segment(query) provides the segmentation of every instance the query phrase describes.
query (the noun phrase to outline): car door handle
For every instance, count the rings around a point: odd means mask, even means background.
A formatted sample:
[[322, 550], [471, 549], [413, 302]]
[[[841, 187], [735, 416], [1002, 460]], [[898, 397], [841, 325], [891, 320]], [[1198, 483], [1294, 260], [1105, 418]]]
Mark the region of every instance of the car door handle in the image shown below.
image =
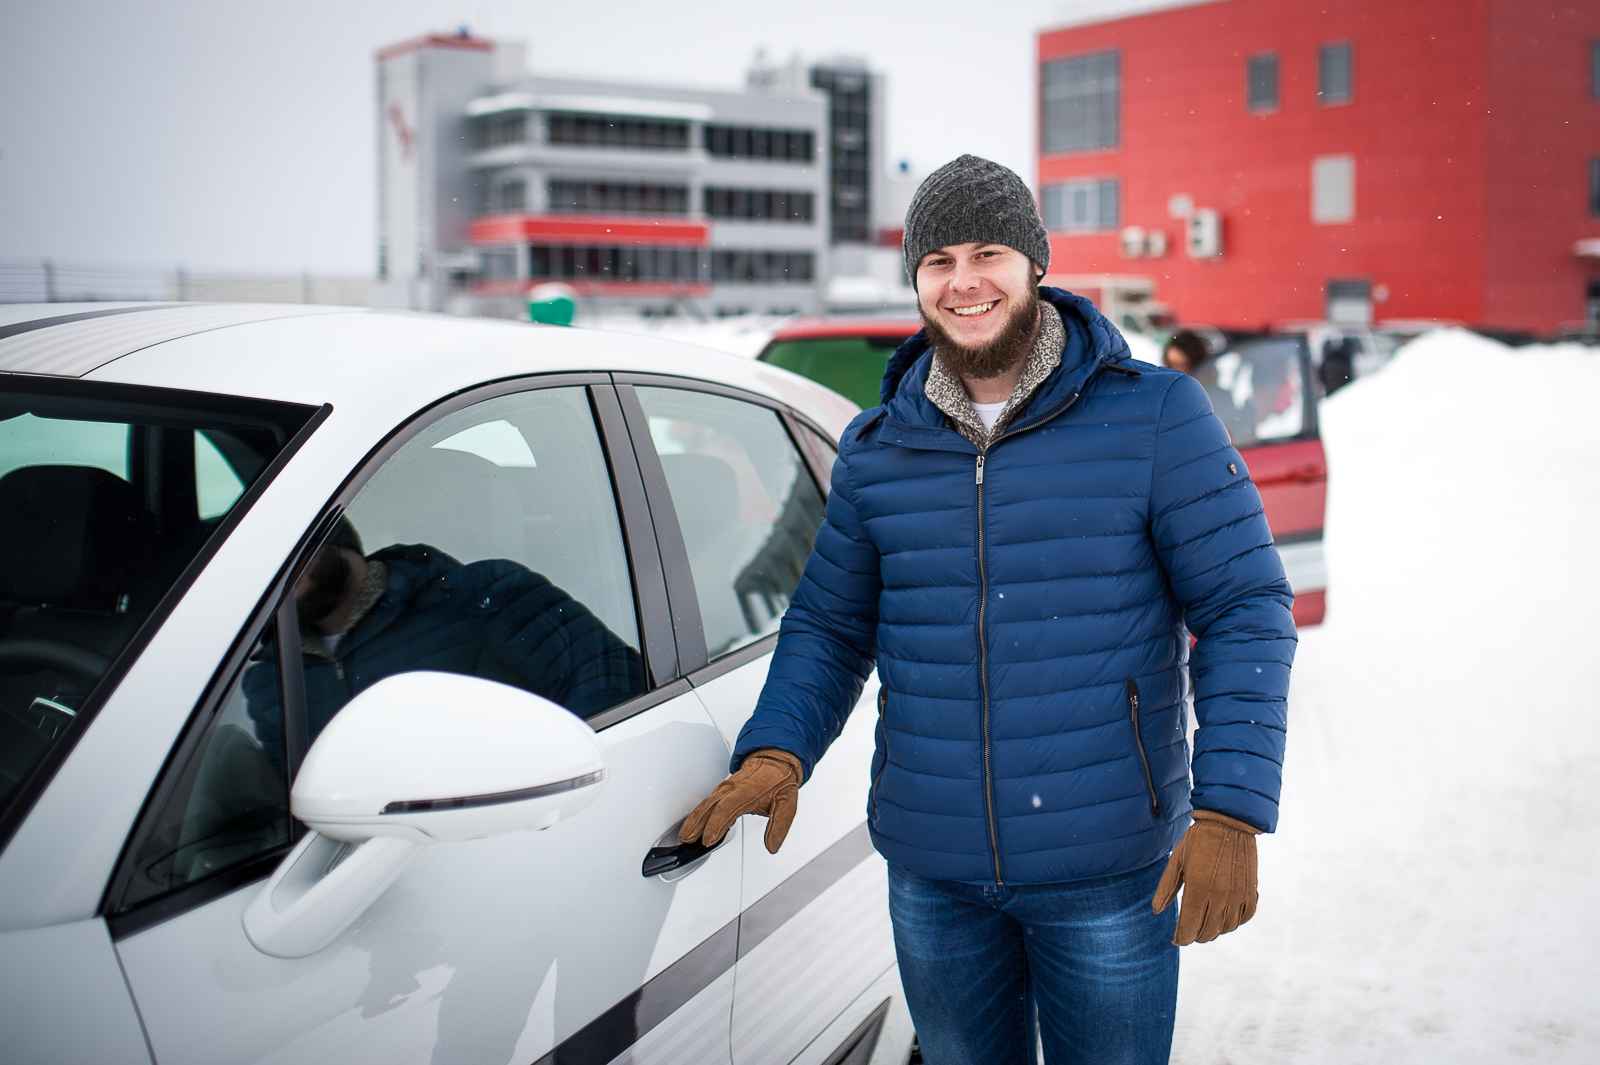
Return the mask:
[[671, 846], [656, 846], [649, 851], [641, 866], [641, 875], [647, 878], [660, 875], [690, 865], [724, 844], [727, 840], [729, 834], [725, 834], [717, 843], [707, 846], [700, 842], [682, 843]]

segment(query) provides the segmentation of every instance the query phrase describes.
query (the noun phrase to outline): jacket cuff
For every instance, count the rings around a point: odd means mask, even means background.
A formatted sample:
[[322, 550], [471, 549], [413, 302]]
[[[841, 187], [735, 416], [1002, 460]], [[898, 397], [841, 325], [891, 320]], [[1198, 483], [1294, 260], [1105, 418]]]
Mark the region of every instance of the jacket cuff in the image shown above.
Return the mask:
[[1221, 824], [1228, 827], [1254, 835], [1262, 834], [1262, 830], [1251, 825], [1228, 816], [1213, 811], [1201, 809], [1192, 809], [1191, 815], [1195, 821], [1206, 821]]

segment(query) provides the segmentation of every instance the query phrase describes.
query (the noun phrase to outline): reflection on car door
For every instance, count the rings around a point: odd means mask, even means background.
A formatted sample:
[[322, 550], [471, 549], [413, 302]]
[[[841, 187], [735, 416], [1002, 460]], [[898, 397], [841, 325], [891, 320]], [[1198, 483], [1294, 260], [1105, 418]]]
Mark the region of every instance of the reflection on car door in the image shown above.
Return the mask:
[[[828, 447], [801, 425], [787, 425], [774, 409], [733, 397], [639, 383], [636, 396], [670, 488], [703, 616], [710, 663], [690, 679], [730, 744], [754, 708], [771, 661], [773, 635], [813, 544], [822, 513], [821, 483], [796, 447]], [[732, 1037], [734, 1065], [791, 1063], [895, 962], [888, 919], [885, 865], [870, 845], [865, 824], [865, 792], [873, 746], [874, 717], [868, 711], [855, 713], [801, 792], [798, 814], [778, 855], [767, 853], [757, 824], [744, 835], [744, 881]], [[878, 690], [874, 676], [860, 702], [872, 706]]]
[[173, 1062], [426, 1062], [645, 1061], [727, 1062], [741, 866], [737, 838], [687, 870], [645, 879], [640, 862], [725, 774], [729, 747], [686, 683], [661, 674], [640, 632], [663, 621], [635, 608], [651, 578], [628, 560], [656, 550], [647, 524], [620, 518], [611, 482], [643, 499], [632, 455], [600, 438], [591, 409], [617, 403], [609, 383], [529, 390], [455, 405], [391, 450], [306, 562], [292, 595], [259, 634], [250, 634], [187, 765], [177, 768], [164, 802], [135, 841], [126, 930], [142, 912], [225, 876], [230, 867], [274, 857], [285, 843], [283, 798], [302, 746], [357, 692], [394, 673], [427, 668], [482, 676], [542, 694], [596, 724], [610, 761], [608, 779], [595, 805], [546, 830], [430, 847], [329, 948], [292, 960], [263, 954], [247, 940], [240, 921], [259, 880], [120, 938], [118, 949], [157, 1060]]

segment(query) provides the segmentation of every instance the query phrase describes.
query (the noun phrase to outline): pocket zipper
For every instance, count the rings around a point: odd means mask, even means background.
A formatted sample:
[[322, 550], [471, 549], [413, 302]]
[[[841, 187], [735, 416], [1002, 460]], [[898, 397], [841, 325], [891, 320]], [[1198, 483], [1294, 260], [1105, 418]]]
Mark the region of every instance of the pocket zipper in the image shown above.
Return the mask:
[[887, 768], [889, 759], [888, 738], [888, 732], [885, 719], [886, 715], [887, 689], [881, 686], [877, 701], [879, 725], [883, 734], [883, 762], [873, 779], [869, 799], [870, 812], [874, 820], [876, 819], [877, 794], [880, 781]]
[[1161, 806], [1143, 741], [1140, 723], [1139, 694], [1135, 681], [1131, 678], [1126, 682], [1130, 712], [1130, 718], [1133, 728], [1136, 750], [1138, 754], [1149, 794], [1152, 813], [1155, 818], [1161, 818]]

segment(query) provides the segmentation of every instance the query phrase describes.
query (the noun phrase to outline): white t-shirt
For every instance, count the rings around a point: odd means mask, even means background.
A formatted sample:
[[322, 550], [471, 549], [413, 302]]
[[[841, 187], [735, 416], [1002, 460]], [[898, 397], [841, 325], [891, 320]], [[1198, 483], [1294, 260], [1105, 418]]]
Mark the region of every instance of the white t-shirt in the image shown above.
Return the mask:
[[996, 403], [973, 403], [973, 406], [986, 430], [992, 431], [1000, 414], [1008, 404], [1009, 400]]

